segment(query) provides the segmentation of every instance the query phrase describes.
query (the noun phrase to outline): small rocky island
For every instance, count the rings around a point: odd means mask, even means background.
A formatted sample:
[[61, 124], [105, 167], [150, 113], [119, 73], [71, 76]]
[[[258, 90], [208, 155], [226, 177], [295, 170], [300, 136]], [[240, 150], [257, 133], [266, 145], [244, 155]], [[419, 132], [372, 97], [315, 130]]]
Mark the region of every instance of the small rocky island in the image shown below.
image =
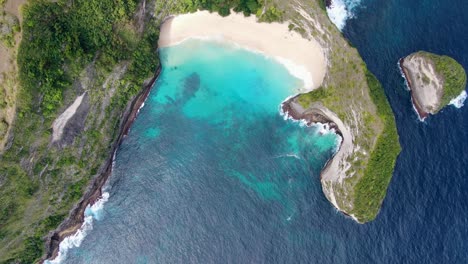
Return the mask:
[[430, 114], [436, 114], [444, 107], [452, 102], [456, 98], [461, 95], [462, 97], [466, 94], [465, 90], [467, 77], [465, 71], [461, 65], [451, 57], [438, 55], [423, 51], [419, 51], [401, 59], [400, 64], [401, 69], [407, 81], [411, 94], [413, 104], [421, 120], [423, 120]]

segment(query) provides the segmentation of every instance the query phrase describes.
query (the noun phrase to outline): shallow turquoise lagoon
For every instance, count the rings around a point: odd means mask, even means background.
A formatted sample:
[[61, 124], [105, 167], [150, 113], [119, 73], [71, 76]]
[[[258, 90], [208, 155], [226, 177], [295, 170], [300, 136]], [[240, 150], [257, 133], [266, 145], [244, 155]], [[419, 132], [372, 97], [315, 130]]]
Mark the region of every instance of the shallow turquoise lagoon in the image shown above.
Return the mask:
[[333, 133], [320, 133], [320, 127], [306, 127], [280, 116], [280, 104], [304, 85], [274, 59], [223, 42], [200, 40], [188, 40], [176, 46], [160, 50], [163, 69], [145, 105], [117, 154], [114, 171], [109, 184], [110, 197], [104, 208], [102, 220], [94, 221], [94, 228], [79, 247], [68, 252], [68, 263], [248, 263], [243, 260], [266, 259], [266, 255], [276, 258], [282, 254], [282, 250], [296, 250], [301, 247], [303, 232], [311, 232], [311, 241], [316, 241], [321, 232], [318, 227], [305, 231], [300, 226], [310, 227], [309, 213], [323, 217], [320, 223], [326, 221], [325, 215], [338, 215], [322, 195], [319, 172], [337, 148], [338, 136]]

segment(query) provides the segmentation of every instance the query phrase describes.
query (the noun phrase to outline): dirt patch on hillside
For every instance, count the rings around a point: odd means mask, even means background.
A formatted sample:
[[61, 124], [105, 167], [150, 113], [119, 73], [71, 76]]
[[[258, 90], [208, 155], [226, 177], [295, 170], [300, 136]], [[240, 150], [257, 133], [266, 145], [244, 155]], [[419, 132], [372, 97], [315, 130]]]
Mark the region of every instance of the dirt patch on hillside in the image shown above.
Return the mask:
[[4, 8], [5, 11], [15, 15], [15, 16], [19, 18], [20, 22], [22, 22], [22, 19], [20, 15], [20, 7], [28, 1], [26, 0], [9, 0], [5, 3]]

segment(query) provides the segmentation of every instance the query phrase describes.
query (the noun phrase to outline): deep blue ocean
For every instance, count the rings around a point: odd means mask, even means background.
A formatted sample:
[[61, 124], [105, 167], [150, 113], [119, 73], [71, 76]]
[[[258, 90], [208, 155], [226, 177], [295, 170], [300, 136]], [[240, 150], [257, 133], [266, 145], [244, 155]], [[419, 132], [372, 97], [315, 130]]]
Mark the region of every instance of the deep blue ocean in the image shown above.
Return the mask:
[[320, 127], [305, 127], [283, 118], [279, 113], [279, 104], [289, 95], [293, 94], [300, 82], [289, 74], [282, 65], [259, 54], [213, 42], [189, 41], [177, 46], [161, 50], [163, 71], [133, 127], [117, 153], [114, 170], [107, 189], [110, 197], [80, 246], [69, 250], [66, 263], [468, 263], [468, 107], [457, 108], [449, 106], [423, 123], [418, 120], [397, 65], [398, 59], [414, 51], [423, 50], [452, 56], [468, 70], [468, 1], [417, 0], [363, 0], [351, 12], [355, 15], [346, 22], [343, 33], [359, 51], [370, 69], [382, 83], [395, 114], [402, 148], [386, 198], [376, 220], [364, 225], [358, 224], [335, 210], [322, 193], [319, 176], [320, 170], [335, 151], [338, 138], [332, 133], [321, 134]]

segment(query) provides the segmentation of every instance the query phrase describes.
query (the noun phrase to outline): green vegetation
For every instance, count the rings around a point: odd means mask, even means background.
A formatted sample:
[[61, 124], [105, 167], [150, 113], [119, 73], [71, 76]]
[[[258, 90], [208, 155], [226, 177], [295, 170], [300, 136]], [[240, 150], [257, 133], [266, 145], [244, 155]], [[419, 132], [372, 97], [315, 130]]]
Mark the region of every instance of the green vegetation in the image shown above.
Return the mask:
[[[91, 177], [95, 175], [107, 156], [112, 141], [119, 124], [121, 113], [129, 100], [141, 89], [144, 80], [153, 74], [159, 63], [156, 51], [158, 35], [157, 22], [149, 20], [140, 32], [134, 22], [139, 0], [96, 0], [60, 1], [54, 2], [39, 0], [31, 0], [23, 9], [22, 41], [18, 50], [19, 81], [21, 85], [17, 102], [18, 110], [13, 132], [15, 136], [10, 149], [0, 157], [0, 179], [2, 183], [0, 190], [0, 263], [7, 262], [32, 263], [43, 254], [44, 246], [43, 239], [49, 231], [56, 228], [70, 209], [81, 197]], [[100, 129], [92, 135], [85, 133], [77, 139], [76, 144], [62, 150], [50, 146], [50, 131], [51, 123], [58, 114], [57, 110], [74, 99], [73, 90], [70, 97], [70, 89], [83, 73], [84, 68], [92, 64], [94, 75], [93, 80], [94, 86], [89, 87], [89, 93], [99, 106], [105, 94], [101, 94], [102, 84], [112, 68], [124, 61], [128, 67], [106, 111], [106, 118], [99, 118], [98, 112], [90, 114], [88, 126]], [[88, 142], [81, 148], [79, 141]]]
[[[354, 177], [346, 180], [347, 188], [352, 189], [353, 207], [347, 213], [352, 214], [361, 222], [367, 222], [373, 220], [377, 215], [385, 195], [393, 173], [393, 169], [395, 165], [396, 159], [401, 150], [398, 139], [398, 135], [392, 110], [388, 102], [382, 86], [375, 76], [364, 67], [366, 81], [369, 88], [369, 94], [376, 108], [376, 113], [378, 117], [383, 123], [383, 130], [378, 137], [372, 150], [372, 146], [372, 143], [367, 143], [361, 139], [360, 145], [367, 149], [371, 149], [370, 157], [368, 161], [359, 156], [357, 160], [353, 162], [353, 168], [362, 175], [357, 179]], [[341, 103], [347, 99], [338, 98], [336, 89], [322, 87], [303, 95], [298, 98], [298, 102], [305, 108], [315, 102], [320, 102], [330, 108], [335, 107], [332, 103], [337, 101]], [[368, 134], [377, 119], [366, 111], [363, 115], [363, 123], [360, 129], [368, 132], [363, 132], [359, 137], [364, 138], [373, 136]], [[347, 120], [346, 115], [341, 114], [340, 120]], [[338, 108], [333, 111], [340, 113]]]
[[438, 72], [444, 79], [444, 92], [441, 103], [441, 108], [449, 104], [450, 100], [455, 98], [466, 88], [467, 80], [466, 72], [463, 68], [457, 61], [452, 58], [448, 56], [441, 56], [427, 52], [422, 51], [417, 53], [429, 59], [434, 63], [437, 74]]
[[[299, 15], [290, 2], [275, 0], [191, 0], [153, 1], [145, 6], [154, 6], [154, 10], [140, 10], [141, 0], [60, 0], [56, 1], [30, 0], [23, 10], [22, 39], [17, 58], [21, 86], [16, 104], [18, 108], [15, 124], [12, 129], [14, 138], [10, 148], [0, 158], [0, 263], [34, 263], [44, 252], [44, 238], [50, 230], [55, 229], [82, 195], [86, 187], [109, 156], [111, 143], [115, 140], [123, 110], [131, 99], [140, 91], [143, 81], [150, 77], [159, 64], [156, 48], [159, 20], [169, 14], [191, 12], [201, 8], [225, 15], [229, 14], [231, 8], [246, 15], [257, 14], [260, 20], [267, 22], [295, 19], [293, 29], [306, 34], [313, 27], [309, 21], [298, 19]], [[361, 72], [363, 63], [356, 50], [349, 47], [315, 1], [302, 1], [302, 8], [324, 27], [323, 40], [329, 46], [331, 66], [328, 83], [322, 88], [301, 97], [301, 104], [306, 106], [318, 100], [335, 113], [344, 121], [352, 125], [351, 109], [363, 109], [363, 133], [355, 142], [368, 151], [374, 147], [375, 164], [387, 159], [389, 164], [395, 152], [385, 141], [394, 142], [394, 122], [387, 103], [381, 102], [384, 110], [379, 110], [379, 116], [375, 116], [374, 104], [365, 92], [362, 97], [355, 97], [357, 89], [372, 85], [370, 77]], [[84, 84], [88, 93], [91, 106], [84, 129], [71, 145], [59, 148], [50, 144], [52, 122], [64, 108], [73, 101], [77, 93], [76, 87]], [[357, 169], [355, 179], [363, 174], [368, 183], [389, 181], [389, 175], [386, 171], [374, 176], [366, 172], [374, 170], [367, 169], [365, 173]], [[363, 185], [361, 200], [376, 198], [379, 206], [382, 194], [366, 193]], [[377, 93], [384, 96], [372, 95], [373, 101], [386, 100], [382, 90], [379, 86]], [[364, 169], [368, 161], [364, 159], [359, 161]], [[381, 153], [391, 149], [391, 154]], [[372, 207], [368, 212], [378, 212]], [[374, 135], [380, 135], [376, 143]]]
[[283, 12], [274, 6], [271, 6], [267, 8], [264, 14], [261, 14], [260, 9], [257, 15], [260, 19], [261, 22], [267, 22], [269, 23], [274, 22], [278, 22], [283, 21]]
[[6, 135], [8, 127], [8, 123], [3, 119], [1, 120], [0, 121], [0, 140]]
[[203, 10], [207, 10], [211, 12], [217, 12], [223, 16], [228, 16], [232, 10], [239, 13], [243, 13], [245, 16], [256, 15], [261, 22], [278, 22], [283, 21], [284, 12], [279, 8], [276, 5], [272, 0], [268, 0], [264, 1], [260, 0], [185, 0], [177, 4], [176, 10], [182, 13], [189, 12], [194, 12], [199, 9]]
[[14, 37], [17, 32], [19, 32], [20, 28], [18, 19], [15, 16], [4, 11], [2, 5], [4, 5], [0, 3], [0, 41], [7, 47], [12, 47], [15, 45], [15, 41]]
[[[281, 14], [270, 1], [242, 0], [223, 1], [217, 0], [190, 0], [154, 1], [145, 6], [154, 6], [154, 10], [149, 8], [141, 12], [140, 5], [142, 0], [60, 0], [56, 1], [30, 0], [23, 8], [23, 24], [16, 29], [22, 30], [22, 41], [18, 49], [18, 80], [21, 85], [17, 99], [17, 115], [12, 131], [14, 138], [10, 148], [0, 158], [0, 263], [32, 263], [44, 254], [44, 238], [50, 230], [55, 229], [76, 202], [81, 198], [86, 187], [108, 157], [111, 144], [116, 139], [122, 112], [128, 103], [141, 89], [144, 80], [151, 76], [158, 66], [157, 43], [159, 35], [159, 20], [167, 15], [205, 9], [227, 15], [231, 8], [246, 15], [257, 14], [265, 6], [267, 11], [263, 21], [274, 21]], [[86, 128], [69, 147], [58, 148], [50, 144], [52, 122], [64, 108], [74, 100], [79, 87], [84, 85], [88, 93], [91, 106], [86, 122]], [[158, 15], [152, 17], [151, 12]], [[120, 74], [116, 69], [122, 69]]]
[[223, 16], [228, 16], [231, 12], [231, 8], [236, 12], [242, 12], [244, 15], [249, 16], [252, 14], [257, 14], [258, 10], [261, 9], [263, 1], [255, 0], [182, 0], [180, 1], [173, 1], [174, 6], [172, 8], [174, 11], [182, 13], [190, 12], [194, 12], [199, 9], [204, 10], [208, 10], [211, 12], [216, 12]]
[[[39, 224], [36, 228], [36, 232], [35, 235], [28, 237], [25, 241], [25, 246], [23, 250], [18, 252], [17, 255], [20, 256], [21, 263], [34, 263], [37, 259], [41, 257], [43, 253], [43, 248], [44, 244], [42, 239], [43, 235], [48, 233], [48, 231], [55, 228], [65, 219], [65, 215], [52, 215], [43, 220]], [[18, 258], [13, 258], [5, 262], [13, 262], [18, 260]]]
[[382, 202], [385, 197], [388, 186], [392, 177], [396, 159], [401, 150], [399, 143], [397, 131], [393, 113], [385, 95], [384, 90], [380, 83], [373, 74], [366, 69], [366, 77], [370, 92], [371, 97], [377, 108], [377, 114], [384, 123], [384, 127], [383, 131], [378, 138], [375, 146], [370, 156], [369, 161], [362, 177], [357, 184], [354, 191], [355, 196], [354, 201], [354, 207], [351, 213], [355, 215], [360, 222], [367, 222], [373, 220], [377, 215], [381, 206]]
[[[132, 59], [131, 56], [139, 56], [143, 47], [135, 48], [139, 38], [132, 38], [127, 35], [132, 30], [121, 26], [130, 24], [138, 2], [137, 0], [119, 1], [74, 1], [71, 8], [64, 9], [67, 3], [63, 1], [53, 3], [37, 0], [24, 7], [23, 39], [29, 40], [21, 43], [18, 54], [19, 74], [22, 87], [29, 93], [36, 97], [43, 97], [38, 107], [46, 117], [51, 117], [61, 105], [64, 91], [84, 67], [94, 59], [104, 58], [112, 64], [120, 60]], [[149, 67], [134, 70], [147, 76]], [[148, 60], [152, 60], [154, 65], [157, 60], [155, 52]], [[66, 65], [73, 65], [69, 69]], [[96, 58], [98, 50], [100, 53]]]
[[306, 108], [313, 103], [316, 102], [324, 100], [330, 96], [331, 96], [331, 94], [330, 89], [325, 89], [322, 87], [320, 87], [308, 93], [302, 95], [298, 98], [298, 102], [305, 108]]
[[[370, 73], [354, 47], [344, 39], [339, 37], [340, 33], [329, 21], [322, 9], [325, 9], [325, 1], [318, 0], [310, 2], [310, 5], [316, 7], [305, 11], [313, 13], [312, 18], [322, 25], [322, 32], [316, 32], [315, 37], [320, 39], [329, 50], [328, 58], [330, 67], [325, 80], [321, 88], [299, 96], [298, 101], [305, 109], [312, 104], [322, 105], [336, 114], [346, 126], [353, 137], [354, 152], [347, 157], [345, 161], [351, 165], [346, 171], [346, 178], [342, 182], [330, 180], [322, 182], [325, 194], [329, 197], [331, 191], [340, 210], [353, 215], [361, 222], [367, 222], [373, 220], [377, 215], [393, 173], [393, 169], [400, 149], [394, 116], [383, 89], [377, 79]], [[300, 21], [295, 21], [295, 25], [299, 25], [313, 32], [313, 25], [309, 26]], [[289, 13], [286, 17], [296, 17], [296, 15]], [[312, 12], [311, 9], [319, 11]]]
[[325, 11], [326, 11], [326, 0], [317, 0], [318, 3], [320, 8]]

